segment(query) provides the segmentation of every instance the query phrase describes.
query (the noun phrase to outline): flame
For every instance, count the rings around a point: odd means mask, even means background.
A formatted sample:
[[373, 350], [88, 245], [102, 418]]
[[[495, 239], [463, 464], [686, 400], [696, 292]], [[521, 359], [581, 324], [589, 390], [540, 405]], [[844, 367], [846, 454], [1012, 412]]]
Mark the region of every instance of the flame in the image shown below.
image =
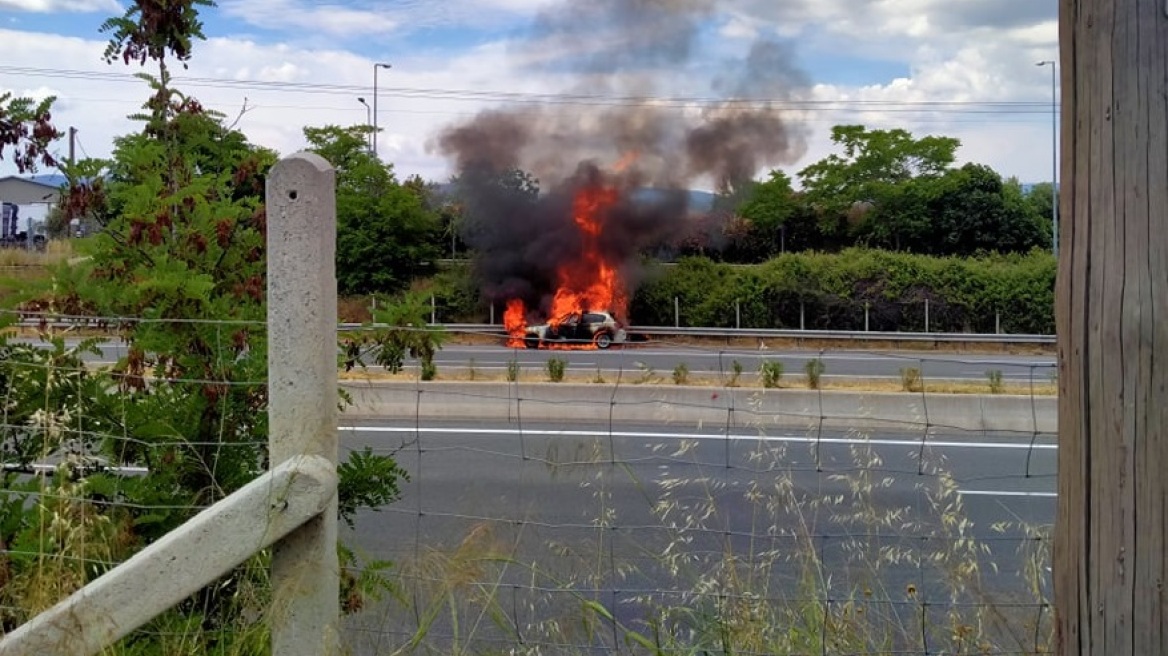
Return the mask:
[[[561, 264], [556, 273], [557, 287], [552, 299], [548, 320], [549, 325], [559, 326], [568, 314], [592, 311], [609, 311], [619, 319], [624, 319], [628, 303], [628, 295], [619, 271], [619, 263], [607, 260], [600, 246], [606, 215], [621, 197], [616, 187], [598, 182], [587, 184], [578, 190], [573, 200], [573, 219], [581, 234], [581, 248], [578, 257]], [[508, 347], [522, 346], [526, 324], [526, 307], [521, 299], [510, 299], [503, 321], [509, 337]], [[595, 345], [590, 343], [552, 344], [543, 345], [553, 349], [595, 349]], [[635, 160], [636, 154], [632, 153], [621, 159], [620, 167], [625, 168]]]
[[520, 299], [516, 298], [508, 301], [504, 317], [504, 325], [509, 337], [507, 344], [508, 347], [520, 347], [524, 344], [523, 340], [526, 326], [526, 310], [524, 302]]

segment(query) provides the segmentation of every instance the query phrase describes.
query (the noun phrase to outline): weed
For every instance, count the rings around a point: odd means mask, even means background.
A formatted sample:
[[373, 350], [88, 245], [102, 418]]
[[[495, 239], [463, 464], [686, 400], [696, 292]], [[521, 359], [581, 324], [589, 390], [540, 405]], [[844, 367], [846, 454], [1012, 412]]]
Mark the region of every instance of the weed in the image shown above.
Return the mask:
[[426, 358], [421, 361], [420, 370], [420, 376], [422, 381], [431, 381], [436, 379], [438, 372], [438, 368], [432, 359]]
[[807, 361], [804, 368], [807, 381], [807, 385], [809, 389], [817, 390], [821, 388], [821, 379], [825, 371], [825, 366], [821, 358], [815, 358]]
[[759, 372], [763, 387], [766, 388], [778, 388], [784, 372], [784, 367], [781, 361], [762, 361]]
[[988, 381], [991, 394], [1000, 394], [1004, 391], [1003, 374], [1001, 370], [988, 370], [986, 374]]
[[477, 376], [476, 363], [474, 358], [470, 358], [468, 365], [468, 379], [471, 381], [475, 381]]
[[567, 363], [565, 359], [557, 357], [552, 357], [547, 360], [546, 365], [546, 370], [549, 382], [558, 383], [564, 379]]
[[901, 386], [902, 391], [915, 393], [923, 391], [923, 381], [920, 369], [915, 367], [906, 367], [900, 369]]
[[688, 365], [684, 362], [679, 362], [675, 367], [672, 373], [672, 378], [675, 385], [684, 385], [688, 384], [689, 376], [689, 370]]
[[520, 374], [521, 368], [520, 364], [517, 359], [512, 359], [507, 362], [506, 371], [506, 380], [509, 382], [516, 382], [518, 379]]
[[736, 359], [732, 361], [731, 368], [731, 376], [727, 384], [728, 387], [736, 387], [743, 372], [743, 365]]
[[655, 369], [648, 365], [642, 362], [636, 362], [637, 366], [641, 373], [638, 379], [634, 380], [634, 384], [640, 385], [645, 384], [657, 384], [661, 382], [661, 378], [656, 373]]
[[606, 382], [602, 374], [601, 366], [597, 365], [596, 370], [596, 374], [592, 382], [595, 384], [605, 384]]

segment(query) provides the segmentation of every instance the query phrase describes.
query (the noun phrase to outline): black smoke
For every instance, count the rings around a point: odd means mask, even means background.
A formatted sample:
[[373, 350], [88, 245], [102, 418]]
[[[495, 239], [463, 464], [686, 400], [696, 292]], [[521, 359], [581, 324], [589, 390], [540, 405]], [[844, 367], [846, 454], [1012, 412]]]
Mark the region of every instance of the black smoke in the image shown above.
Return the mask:
[[[526, 38], [512, 52], [518, 71], [565, 78], [560, 99], [538, 104], [523, 102], [488, 110], [440, 132], [432, 147], [453, 161], [457, 171], [457, 189], [464, 203], [463, 240], [476, 252], [475, 271], [486, 297], [494, 301], [518, 297], [543, 310], [557, 285], [556, 271], [579, 258], [582, 236], [573, 219], [572, 200], [583, 186], [606, 185], [621, 189], [620, 200], [605, 213], [600, 245], [606, 261], [621, 263], [626, 281], [635, 286], [640, 255], [685, 233], [690, 220], [689, 189], [698, 185], [730, 194], [768, 167], [795, 161], [804, 152], [804, 133], [782, 106], [808, 88], [790, 50], [772, 38], [758, 38], [744, 58], [715, 62], [699, 59], [701, 41], [716, 30], [715, 0], [564, 0], [537, 15]], [[539, 181], [540, 195], [516, 181], [516, 171], [531, 173]], [[707, 84], [695, 89], [692, 82], [705, 72]]]

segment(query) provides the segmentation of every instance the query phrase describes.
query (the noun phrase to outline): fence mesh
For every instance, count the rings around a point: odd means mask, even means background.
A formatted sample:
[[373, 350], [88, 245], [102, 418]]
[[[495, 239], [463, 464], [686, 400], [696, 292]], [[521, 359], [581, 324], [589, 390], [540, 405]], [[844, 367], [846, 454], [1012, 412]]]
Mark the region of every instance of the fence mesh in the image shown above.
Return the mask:
[[[408, 474], [398, 500], [342, 524], [342, 540], [354, 554], [343, 576], [364, 582], [343, 602], [345, 647], [353, 654], [436, 653], [1034, 654], [1051, 652], [1050, 542], [1056, 474], [1052, 363], [1049, 357], [729, 349], [662, 341], [610, 351], [561, 352], [505, 349], [490, 335], [460, 334], [437, 355], [437, 381], [423, 381], [416, 361], [394, 376], [374, 369], [341, 376], [348, 404], [340, 420], [341, 461], [360, 453], [391, 454]], [[5, 630], [134, 553], [144, 536], [160, 535], [265, 468], [264, 372], [226, 362], [205, 371], [182, 371], [162, 365], [135, 380], [122, 369], [106, 380], [91, 372], [132, 356], [115, 338], [87, 356], [85, 343], [70, 332], [44, 354], [19, 353], [7, 359], [2, 421], [5, 519], [20, 513], [32, 523], [0, 544], [4, 576], [19, 572], [0, 600]], [[262, 323], [193, 322], [225, 355], [240, 329], [263, 333]], [[209, 622], [211, 594], [188, 602], [203, 641], [236, 628]], [[171, 621], [152, 623], [139, 634], [179, 645], [194, 629]], [[263, 593], [237, 587], [231, 611], [263, 613]], [[185, 477], [201, 478], [209, 484], [195, 497], [164, 492]], [[259, 402], [255, 422], [237, 422], [238, 412], [207, 412]], [[182, 399], [202, 397], [197, 417]]]

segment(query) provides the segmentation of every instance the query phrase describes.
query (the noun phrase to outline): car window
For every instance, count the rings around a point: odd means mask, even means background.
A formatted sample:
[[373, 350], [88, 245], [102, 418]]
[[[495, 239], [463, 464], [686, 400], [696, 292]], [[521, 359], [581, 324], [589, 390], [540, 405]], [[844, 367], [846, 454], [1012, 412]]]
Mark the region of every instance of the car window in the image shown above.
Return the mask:
[[606, 316], [602, 314], [594, 313], [589, 313], [585, 315], [585, 321], [589, 323], [604, 323], [606, 320]]

